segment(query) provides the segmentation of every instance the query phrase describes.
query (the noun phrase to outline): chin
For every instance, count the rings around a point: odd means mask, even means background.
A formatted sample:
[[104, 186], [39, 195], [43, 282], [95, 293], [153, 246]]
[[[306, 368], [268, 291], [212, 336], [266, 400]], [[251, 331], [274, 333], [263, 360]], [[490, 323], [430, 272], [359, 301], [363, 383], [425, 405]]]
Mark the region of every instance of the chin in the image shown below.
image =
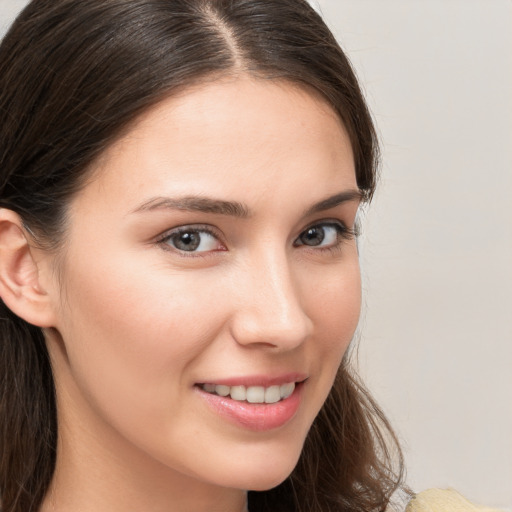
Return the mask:
[[247, 488], [247, 490], [252, 491], [267, 491], [271, 489], [276, 487], [286, 480], [291, 473], [291, 472], [287, 473], [287, 474], [275, 479], [275, 480], [266, 479], [262, 482], [258, 482], [259, 485], [254, 485], [251, 487]]
[[[291, 457], [281, 459], [268, 457], [264, 460], [251, 462], [246, 460], [243, 468], [233, 469], [230, 475], [226, 475], [230, 482], [229, 487], [255, 491], [265, 491], [273, 488], [279, 485], [290, 476], [298, 461], [301, 452]], [[235, 479], [232, 475], [236, 475]]]
[[289, 471], [276, 472], [272, 470], [260, 475], [237, 478], [236, 482], [232, 481], [230, 487], [251, 491], [266, 491], [278, 486], [287, 479], [295, 467], [291, 467]]

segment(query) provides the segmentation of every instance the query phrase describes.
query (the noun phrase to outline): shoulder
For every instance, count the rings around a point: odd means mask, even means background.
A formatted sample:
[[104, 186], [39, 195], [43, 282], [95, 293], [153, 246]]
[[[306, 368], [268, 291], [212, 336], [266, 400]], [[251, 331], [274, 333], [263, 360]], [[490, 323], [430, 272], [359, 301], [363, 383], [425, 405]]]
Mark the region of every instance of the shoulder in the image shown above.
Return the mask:
[[473, 504], [453, 489], [430, 489], [417, 494], [413, 497], [406, 508], [406, 512], [500, 512], [499, 510]]

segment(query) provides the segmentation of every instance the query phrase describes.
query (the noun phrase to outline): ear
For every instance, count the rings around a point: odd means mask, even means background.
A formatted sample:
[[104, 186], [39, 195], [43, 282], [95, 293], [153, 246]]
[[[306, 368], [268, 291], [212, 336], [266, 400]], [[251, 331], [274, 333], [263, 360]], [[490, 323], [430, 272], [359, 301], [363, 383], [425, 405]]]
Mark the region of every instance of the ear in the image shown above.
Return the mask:
[[35, 258], [36, 254], [40, 256], [42, 252], [31, 247], [29, 235], [24, 228], [21, 218], [11, 210], [0, 208], [0, 296], [8, 308], [18, 316], [29, 323], [43, 328], [55, 326], [55, 322], [52, 305], [49, 295], [42, 285], [40, 268], [43, 264], [41, 258], [39, 262]]

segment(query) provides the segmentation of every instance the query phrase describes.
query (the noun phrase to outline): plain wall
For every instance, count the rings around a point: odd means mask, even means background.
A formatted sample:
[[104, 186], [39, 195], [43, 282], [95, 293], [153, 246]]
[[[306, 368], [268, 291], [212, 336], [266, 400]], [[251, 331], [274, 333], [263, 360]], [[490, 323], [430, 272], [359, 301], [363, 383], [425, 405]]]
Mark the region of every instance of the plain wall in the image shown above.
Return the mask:
[[[366, 217], [362, 242], [365, 306], [359, 355], [362, 373], [403, 439], [410, 485], [417, 490], [435, 486], [453, 486], [473, 500], [512, 510], [512, 73], [512, 2], [508, 0], [317, 0], [326, 19], [349, 54], [367, 93], [383, 142], [383, 172], [379, 191]], [[0, 32], [4, 31], [25, 1], [0, 0]]]

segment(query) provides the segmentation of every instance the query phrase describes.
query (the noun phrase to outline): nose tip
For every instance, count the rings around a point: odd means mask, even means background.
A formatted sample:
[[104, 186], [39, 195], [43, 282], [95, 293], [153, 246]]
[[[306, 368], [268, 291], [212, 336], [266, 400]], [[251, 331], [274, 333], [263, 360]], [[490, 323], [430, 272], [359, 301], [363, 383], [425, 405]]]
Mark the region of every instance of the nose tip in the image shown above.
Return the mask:
[[248, 280], [243, 288], [244, 292], [237, 305], [232, 324], [232, 335], [239, 345], [255, 345], [271, 347], [277, 350], [291, 350], [301, 345], [312, 332], [312, 322], [303, 306], [298, 285], [290, 275], [288, 271], [279, 270], [275, 268]]

